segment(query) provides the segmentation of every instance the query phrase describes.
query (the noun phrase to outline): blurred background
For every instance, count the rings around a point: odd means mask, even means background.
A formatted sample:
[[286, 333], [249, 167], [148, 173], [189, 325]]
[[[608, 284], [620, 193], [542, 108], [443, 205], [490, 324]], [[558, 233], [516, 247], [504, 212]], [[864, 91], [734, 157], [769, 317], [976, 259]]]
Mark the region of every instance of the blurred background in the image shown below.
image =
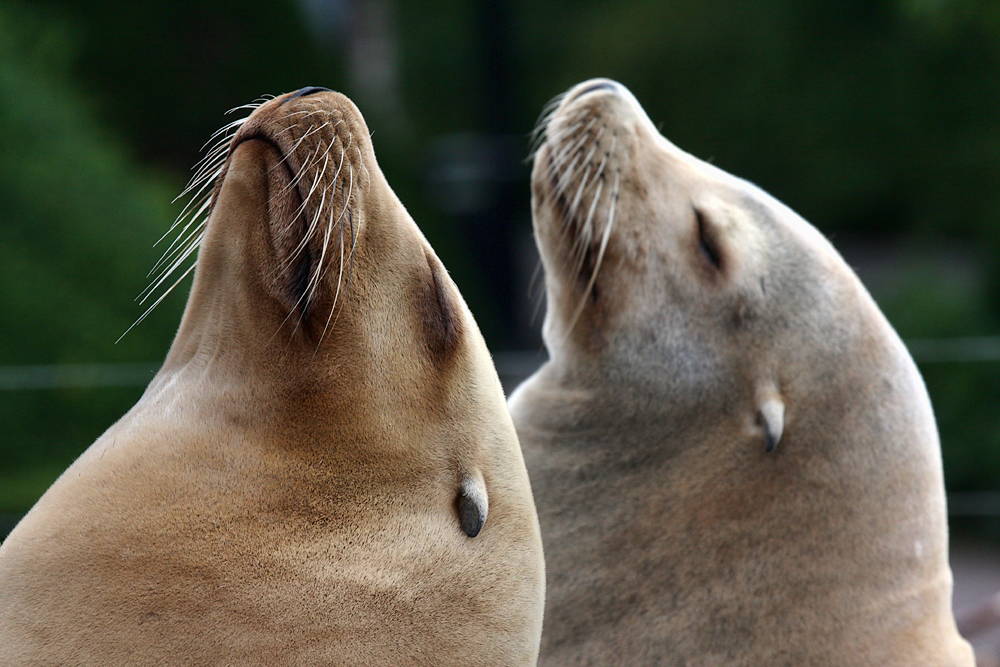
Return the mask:
[[[0, 477], [0, 538], [74, 458], [135, 402], [167, 351], [184, 305], [187, 282], [116, 345], [115, 341], [145, 309], [135, 302], [161, 249], [152, 247], [181, 209], [170, 201], [182, 188], [208, 136], [233, 117], [224, 112], [260, 97], [316, 84], [344, 91], [363, 109], [386, 177], [447, 265], [479, 322], [509, 389], [544, 357], [538, 331], [544, 311], [529, 216], [528, 135], [548, 99], [593, 75], [613, 77], [628, 85], [666, 136], [683, 149], [764, 187], [826, 233], [856, 269], [920, 363], [939, 419], [955, 542], [972, 547], [958, 557], [1000, 565], [1000, 393], [1000, 276], [1000, 0], [676, 0], [218, 0], [136, 0], [116, 4], [95, 0], [0, 0]], [[1000, 575], [977, 582], [981, 594], [1000, 588]]]

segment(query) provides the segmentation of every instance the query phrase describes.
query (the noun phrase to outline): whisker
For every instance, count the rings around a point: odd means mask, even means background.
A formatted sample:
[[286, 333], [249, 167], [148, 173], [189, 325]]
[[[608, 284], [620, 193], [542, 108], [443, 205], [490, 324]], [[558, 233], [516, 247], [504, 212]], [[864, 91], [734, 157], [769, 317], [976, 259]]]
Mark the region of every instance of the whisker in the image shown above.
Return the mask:
[[127, 333], [142, 322], [156, 307], [161, 302], [170, 294], [177, 285], [193, 271], [196, 265], [192, 263], [177, 280], [173, 285], [169, 288], [153, 303], [146, 310], [116, 341], [116, 344], [122, 340]]
[[[603, 189], [604, 181], [599, 179], [589, 210], [587, 217], [583, 225], [578, 231], [578, 236], [581, 246], [585, 247], [589, 245], [593, 218]], [[581, 257], [574, 269], [574, 274], [578, 273], [582, 266], [582, 262], [585, 255], [581, 255]]]
[[[149, 284], [136, 298], [140, 304], [145, 304], [199, 249], [204, 237], [204, 228], [212, 203], [211, 192], [223, 172], [237, 131], [247, 120], [252, 112], [264, 103], [264, 99], [230, 109], [226, 115], [242, 110], [251, 110], [246, 116], [226, 123], [212, 134], [200, 150], [206, 154], [192, 167], [193, 174], [183, 190], [173, 201], [188, 197], [187, 202], [168, 229], [153, 245], [158, 245], [171, 235], [177, 234], [148, 273], [152, 278]], [[196, 263], [192, 262], [190, 266], [182, 271], [179, 277], [156, 298], [145, 311], [119, 338], [117, 342], [146, 318], [194, 269]]]
[[[289, 267], [294, 260], [298, 257], [311, 240], [317, 224], [317, 218], [322, 208], [317, 208], [312, 221], [307, 227], [299, 244], [285, 260], [284, 265], [285, 268]], [[291, 217], [289, 224], [289, 230], [296, 220], [303, 214], [323, 174], [323, 170], [319, 170], [315, 174], [312, 185], [307, 196], [303, 198], [302, 203]]]
[[250, 117], [248, 116], [233, 121], [223, 126], [214, 132], [199, 150], [203, 151], [217, 139], [220, 135], [224, 135], [220, 138], [220, 142], [225, 140], [225, 135], [231, 131], [237, 129]]
[[[307, 306], [313, 302], [318, 285], [322, 275], [325, 256], [329, 239], [330, 230], [330, 226], [328, 225], [319, 257], [316, 263], [315, 269], [306, 287], [305, 291], [308, 295], [306, 302]], [[328, 188], [324, 188], [321, 198], [311, 225], [307, 233], [308, 238], [315, 236], [318, 226], [318, 222], [324, 206], [326, 199]]]
[[179, 247], [182, 249], [176, 257], [172, 261], [170, 265], [161, 272], [155, 282], [143, 292], [144, 296], [139, 300], [140, 306], [154, 293], [156, 289], [168, 279], [172, 273], [178, 269], [188, 257], [198, 249], [203, 238], [203, 232], [204, 224], [197, 227], [189, 236], [187, 241]]
[[545, 143], [555, 144], [561, 141], [566, 136], [572, 133], [578, 128], [582, 118], [586, 115], [584, 110], [576, 110], [563, 118], [562, 126], [554, 132], [549, 131], [549, 125], [546, 126], [544, 133], [540, 138], [539, 147]]
[[355, 147], [359, 157], [358, 163], [364, 171], [366, 182], [367, 180], [366, 192], [370, 191], [371, 182], [371, 178], [370, 173], [366, 165], [365, 165], [363, 157], [361, 153], [360, 147]]
[[[327, 320], [325, 324], [317, 345], [317, 349], [324, 338], [330, 326], [331, 320], [335, 311], [339, 295], [340, 288], [343, 275], [344, 263], [344, 247], [343, 243], [344, 229], [343, 220], [339, 226], [340, 264], [338, 272], [337, 286], [334, 297]], [[333, 228], [333, 210], [331, 210], [330, 228]], [[343, 187], [342, 189], [342, 197], [343, 195]]]
[[615, 182], [609, 204], [609, 214], [594, 267], [579, 304], [565, 331], [564, 336], [568, 336], [582, 313], [594, 285], [605, 254], [613, 225], [620, 184], [620, 171], [616, 171]]
[[[308, 170], [311, 163], [314, 157], [318, 156], [319, 151], [322, 147], [318, 144], [314, 151], [310, 152], [306, 157], [299, 169], [298, 173], [281, 191], [282, 196], [292, 189], [297, 187]], [[286, 158], [293, 153], [301, 143], [311, 132], [304, 134], [299, 140], [293, 148], [286, 156]]]
[[543, 108], [536, 121], [535, 126], [530, 134], [528, 160], [532, 159], [539, 148], [545, 142], [548, 127], [551, 120], [565, 96], [565, 92], [552, 98]]
[[167, 249], [161, 256], [147, 275], [148, 277], [154, 274], [165, 264], [171, 261], [174, 255], [178, 252], [178, 248], [183, 246], [193, 233], [195, 233], [202, 228], [205, 222], [203, 215], [211, 205], [211, 199], [207, 196], [202, 199], [198, 209], [194, 211], [190, 218]]
[[[154, 243], [153, 247], [159, 244], [190, 216], [191, 220], [184, 227], [178, 235], [183, 235], [189, 225], [197, 219], [204, 209], [204, 203], [210, 200], [210, 186], [214, 187], [215, 181], [224, 172], [224, 165], [220, 165], [212, 174], [212, 178], [205, 180], [185, 206], [165, 234]], [[169, 253], [172, 243], [163, 254]], [[151, 272], [156, 270], [155, 265]]]
[[[586, 132], [596, 121], [596, 117], [585, 127], [581, 130], [582, 136], [574, 142], [566, 144], [559, 153], [555, 156], [553, 161], [555, 165], [560, 166], [567, 156], [577, 149], [586, 139]], [[566, 136], [574, 134], [580, 129], [580, 124], [572, 126], [571, 131], [567, 131]]]
[[[334, 296], [329, 315], [320, 338], [321, 343], [330, 325], [340, 295], [343, 272], [343, 230], [344, 216], [349, 210], [349, 203], [353, 190], [353, 167], [349, 164], [350, 185], [346, 195], [343, 194], [343, 185], [342, 188], [342, 195], [344, 202], [343, 209], [338, 219], [340, 228], [341, 248], [341, 261], [337, 285]], [[353, 258], [354, 247], [353, 244], [354, 239], [353, 228], [353, 216], [351, 216], [351, 229], [352, 243], [351, 258]]]
[[225, 112], [226, 116], [236, 111], [246, 109], [254, 110], [258, 108], [268, 101], [275, 98], [273, 95], [265, 94], [258, 98], [252, 102], [232, 108]]
[[592, 166], [588, 164], [579, 185], [575, 196], [567, 212], [567, 217], [571, 218], [575, 215], [576, 209], [580, 201], [591, 174]]

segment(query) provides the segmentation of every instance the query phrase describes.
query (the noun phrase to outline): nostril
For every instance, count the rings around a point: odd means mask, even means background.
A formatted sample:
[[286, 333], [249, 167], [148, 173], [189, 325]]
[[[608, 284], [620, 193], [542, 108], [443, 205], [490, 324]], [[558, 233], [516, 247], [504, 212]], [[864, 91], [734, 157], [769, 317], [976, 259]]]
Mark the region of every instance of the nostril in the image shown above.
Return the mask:
[[617, 91], [618, 86], [615, 82], [604, 80], [592, 84], [586, 87], [574, 95], [574, 98], [578, 98], [588, 93], [600, 90], [604, 90]]
[[309, 87], [305, 87], [286, 97], [281, 103], [282, 105], [290, 100], [300, 97], [302, 97], [324, 91], [331, 92], [331, 89], [322, 87], [310, 86]]

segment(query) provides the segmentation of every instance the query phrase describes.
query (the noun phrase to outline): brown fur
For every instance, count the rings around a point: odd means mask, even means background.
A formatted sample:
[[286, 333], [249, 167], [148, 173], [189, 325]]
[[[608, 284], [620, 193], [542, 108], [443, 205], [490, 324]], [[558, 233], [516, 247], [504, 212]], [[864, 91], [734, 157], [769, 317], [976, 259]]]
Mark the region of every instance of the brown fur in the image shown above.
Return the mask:
[[[546, 551], [548, 586], [540, 665], [760, 665], [972, 666], [974, 656], [952, 621], [944, 491], [936, 427], [925, 389], [911, 357], [858, 280], [826, 240], [796, 214], [757, 188], [685, 153], [662, 138], [629, 92], [619, 85], [582, 84], [568, 93], [549, 121], [533, 170], [533, 214], [546, 276], [548, 307], [544, 333], [551, 360], [512, 395], [509, 402], [532, 480]], [[602, 192], [584, 181], [601, 163]], [[596, 198], [589, 229], [583, 215]]]
[[[164, 365], [136, 406], [89, 448], [57, 481], [0, 547], [0, 665], [212, 664], [217, 665], [533, 665], [538, 651], [544, 583], [540, 536], [524, 465], [498, 380], [482, 338], [458, 291], [380, 172], [362, 116], [348, 99], [334, 92], [266, 102], [240, 128], [218, 189], [184, 319]], [[321, 256], [323, 232], [346, 209], [357, 242], [340, 281], [339, 246], [310, 301], [300, 299], [310, 269], [294, 265]], [[490, 503], [480, 534], [469, 538], [459, 523], [460, 488], [466, 479], [481, 480]], [[329, 193], [316, 237], [305, 238], [313, 208], [295, 215], [316, 175]], [[324, 170], [305, 156], [332, 143], [345, 148], [343, 166], [335, 176], [336, 159]], [[297, 144], [296, 140], [325, 119], [340, 121]], [[302, 168], [310, 173], [295, 187], [287, 187]], [[293, 256], [303, 239], [308, 252]]]

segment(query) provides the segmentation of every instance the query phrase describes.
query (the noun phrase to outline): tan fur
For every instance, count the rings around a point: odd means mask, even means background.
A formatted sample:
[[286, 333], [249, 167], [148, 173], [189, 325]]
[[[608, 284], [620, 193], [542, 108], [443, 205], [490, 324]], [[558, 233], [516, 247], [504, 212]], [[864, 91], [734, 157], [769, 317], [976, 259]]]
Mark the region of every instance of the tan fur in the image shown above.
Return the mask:
[[[952, 621], [945, 504], [938, 437], [926, 391], [912, 359], [859, 281], [828, 242], [798, 215], [757, 188], [677, 149], [659, 134], [628, 90], [609, 81], [582, 83], [567, 94], [550, 119], [533, 170], [533, 214], [546, 276], [548, 310], [544, 333], [551, 360], [512, 395], [509, 402], [531, 476], [545, 544], [548, 582], [541, 665], [761, 665], [972, 666], [973, 654]], [[593, 174], [606, 185], [597, 197]]]
[[[378, 169], [364, 119], [348, 99], [334, 92], [264, 103], [239, 130], [215, 201], [184, 320], [164, 365], [136, 406], [85, 452], [39, 501], [0, 548], [0, 664], [7, 665], [454, 665], [533, 665], [539, 646], [544, 579], [540, 537], [524, 465], [495, 371], [477, 327], [456, 288]], [[304, 239], [318, 258], [326, 229], [346, 208], [356, 243], [341, 275], [338, 244], [304, 315], [292, 277], [294, 248]], [[459, 495], [465, 484], [488, 496], [488, 515], [480, 533], [470, 538], [459, 525]], [[318, 235], [303, 236], [318, 198], [299, 216], [296, 212], [315, 177], [328, 193]], [[326, 170], [306, 157], [336, 143]], [[301, 168], [310, 171], [297, 187], [287, 187]], [[335, 121], [307, 137], [325, 118]]]

